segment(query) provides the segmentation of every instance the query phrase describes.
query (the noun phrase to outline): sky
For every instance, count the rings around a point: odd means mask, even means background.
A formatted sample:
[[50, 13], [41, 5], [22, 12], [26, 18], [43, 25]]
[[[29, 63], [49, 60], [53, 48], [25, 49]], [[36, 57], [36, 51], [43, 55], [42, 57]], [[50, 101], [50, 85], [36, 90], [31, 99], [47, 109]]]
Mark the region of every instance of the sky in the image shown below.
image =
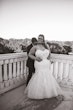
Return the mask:
[[0, 37], [7, 39], [13, 38], [16, 39], [22, 39], [35, 37], [37, 38], [39, 34], [44, 34], [46, 40], [66, 41], [73, 41], [73, 0], [3, 0], [1, 1], [0, 2]]

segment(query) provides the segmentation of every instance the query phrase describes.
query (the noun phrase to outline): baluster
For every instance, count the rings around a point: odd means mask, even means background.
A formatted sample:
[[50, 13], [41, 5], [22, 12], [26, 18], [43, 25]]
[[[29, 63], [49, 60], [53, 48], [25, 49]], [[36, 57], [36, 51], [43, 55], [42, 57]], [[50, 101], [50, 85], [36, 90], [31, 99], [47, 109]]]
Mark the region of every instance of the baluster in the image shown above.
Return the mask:
[[13, 78], [17, 77], [16, 76], [16, 62], [14, 62], [13, 65]]
[[9, 63], [9, 79], [12, 79], [12, 63]]
[[64, 63], [64, 68], [63, 79], [64, 79], [68, 80], [69, 68], [69, 63]]
[[28, 60], [24, 60], [24, 76], [26, 80], [27, 78], [26, 67], [26, 61]]
[[73, 86], [73, 65], [73, 64], [70, 64], [70, 67], [69, 71], [70, 69], [68, 76], [68, 80], [70, 83], [71, 81]]
[[20, 73], [20, 62], [18, 60], [17, 65], [17, 78], [19, 81], [20, 77], [19, 79]]
[[62, 82], [62, 85], [67, 85], [68, 78], [69, 70], [69, 64], [67, 63], [63, 63], [64, 67], [63, 65], [64, 69], [63, 67], [63, 73], [62, 80], [63, 78]]
[[4, 81], [7, 81], [8, 80], [7, 69], [7, 64], [5, 62], [4, 67]]
[[8, 78], [7, 69], [7, 65], [9, 62], [9, 60], [5, 60], [4, 67], [4, 78], [5, 86], [9, 86]]
[[2, 65], [0, 65], [0, 84], [3, 80], [2, 75]]
[[10, 63], [9, 66], [9, 80], [11, 86], [13, 84], [12, 73], [12, 63]]
[[13, 84], [13, 80], [12, 77], [13, 79], [12, 71], [12, 67], [13, 59], [10, 59], [9, 66], [9, 82], [11, 86]]
[[[16, 73], [16, 62], [15, 61], [17, 60], [15, 58], [13, 63], [13, 81], [14, 81], [14, 83], [17, 83], [17, 80], [16, 80], [16, 74], [18, 74]], [[17, 79], [20, 79], [17, 77]], [[19, 72], [17, 71], [17, 72]]]
[[24, 72], [22, 71], [24, 71], [23, 68], [24, 70], [23, 65], [23, 61], [21, 61], [21, 78], [23, 78], [23, 76]]
[[53, 73], [55, 78], [57, 79], [58, 69], [58, 62], [54, 62], [53, 69]]
[[58, 67], [58, 80], [61, 81], [62, 80], [63, 70], [63, 62], [59, 62]]
[[0, 88], [3, 88], [4, 86], [2, 73], [2, 67], [3, 61], [0, 61]]

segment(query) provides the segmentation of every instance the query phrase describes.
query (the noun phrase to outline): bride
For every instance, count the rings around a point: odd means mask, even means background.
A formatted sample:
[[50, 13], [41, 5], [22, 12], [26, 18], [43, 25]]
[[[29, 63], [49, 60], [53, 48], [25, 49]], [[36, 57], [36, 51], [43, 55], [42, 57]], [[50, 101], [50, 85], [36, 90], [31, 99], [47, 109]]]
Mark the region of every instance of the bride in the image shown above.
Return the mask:
[[35, 44], [34, 48], [33, 46], [29, 53], [29, 57], [34, 60], [35, 60], [34, 67], [35, 65], [35, 72], [30, 80], [28, 85], [27, 88], [27, 92], [28, 98], [35, 99], [42, 99], [47, 98], [58, 97], [56, 96], [61, 95], [66, 96], [66, 95], [62, 90], [55, 79], [51, 72], [51, 68], [50, 67], [51, 63], [50, 58], [50, 50], [48, 45], [46, 44], [45, 43], [44, 39], [44, 35], [39, 35], [38, 38], [38, 42], [36, 46]]

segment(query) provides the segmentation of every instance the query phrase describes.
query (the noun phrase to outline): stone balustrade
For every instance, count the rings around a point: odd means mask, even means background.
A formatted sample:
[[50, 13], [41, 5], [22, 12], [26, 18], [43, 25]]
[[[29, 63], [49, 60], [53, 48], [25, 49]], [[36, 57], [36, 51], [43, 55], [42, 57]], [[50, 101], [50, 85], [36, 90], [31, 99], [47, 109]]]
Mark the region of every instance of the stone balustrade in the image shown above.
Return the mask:
[[[1, 94], [7, 91], [17, 87], [25, 83], [27, 78], [26, 65], [27, 57], [27, 53], [25, 52], [21, 53], [17, 53], [7, 54], [0, 54], [0, 94]], [[58, 83], [62, 85], [60, 86], [64, 86], [64, 85], [72, 88], [73, 86], [73, 55], [69, 55], [57, 54], [51, 54], [51, 61], [53, 61], [53, 63], [51, 65], [51, 69], [52, 73], [57, 81], [60, 82]]]
[[21, 85], [21, 84], [25, 83], [26, 79], [26, 74], [27, 76], [26, 72], [26, 68], [27, 54], [25, 53], [13, 53], [11, 54], [0, 54], [0, 94], [1, 94], [11, 89]]
[[68, 88], [73, 88], [73, 55], [69, 55], [59, 54], [52, 54], [51, 57], [51, 61], [53, 61], [53, 63], [51, 65], [51, 69], [52, 73], [57, 80], [61, 85], [61, 86], [70, 87]]

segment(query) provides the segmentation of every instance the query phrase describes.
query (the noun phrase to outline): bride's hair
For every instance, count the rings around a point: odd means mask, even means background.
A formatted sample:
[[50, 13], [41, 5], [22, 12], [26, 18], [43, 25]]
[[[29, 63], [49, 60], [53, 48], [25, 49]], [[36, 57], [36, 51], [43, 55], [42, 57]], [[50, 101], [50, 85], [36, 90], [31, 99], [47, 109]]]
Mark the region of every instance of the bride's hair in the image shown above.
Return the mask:
[[40, 36], [43, 38], [43, 42], [45, 42], [45, 38], [43, 34], [41, 34], [37, 37], [41, 37]]
[[43, 42], [41, 44], [47, 49], [48, 49], [47, 45], [49, 44], [46, 45], [45, 40], [45, 38], [43, 34], [41, 34], [37, 37], [41, 37], [40, 36], [43, 38]]
[[41, 44], [47, 49], [48, 49], [47, 45], [49, 45], [44, 42]]

